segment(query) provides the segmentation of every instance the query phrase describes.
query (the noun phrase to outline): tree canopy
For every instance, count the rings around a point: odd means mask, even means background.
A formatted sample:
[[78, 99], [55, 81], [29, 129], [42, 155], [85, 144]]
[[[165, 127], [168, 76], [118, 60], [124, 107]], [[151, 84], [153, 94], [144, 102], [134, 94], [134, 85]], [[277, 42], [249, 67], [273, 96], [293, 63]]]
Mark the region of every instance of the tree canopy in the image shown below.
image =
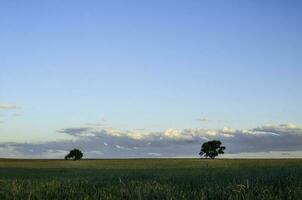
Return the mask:
[[83, 153], [78, 149], [74, 149], [72, 150], [65, 156], [65, 160], [69, 160], [70, 159], [74, 160], [78, 160], [82, 159], [83, 155]]
[[220, 154], [224, 154], [225, 146], [220, 146], [222, 145], [221, 141], [215, 140], [211, 140], [213, 141], [209, 141], [202, 144], [201, 149], [199, 155], [202, 157], [214, 159], [216, 157]]

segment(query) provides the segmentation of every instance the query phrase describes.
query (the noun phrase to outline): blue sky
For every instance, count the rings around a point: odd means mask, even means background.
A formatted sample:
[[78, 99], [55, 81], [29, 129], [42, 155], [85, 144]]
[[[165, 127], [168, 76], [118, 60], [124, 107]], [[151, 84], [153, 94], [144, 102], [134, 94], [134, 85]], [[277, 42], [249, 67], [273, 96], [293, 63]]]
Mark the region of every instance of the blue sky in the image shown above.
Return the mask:
[[239, 130], [253, 130], [268, 124], [283, 130], [285, 124], [291, 129], [301, 129], [302, 121], [302, 50], [301, 1], [246, 1], [84, 1], [32, 1], [0, 1], [0, 140], [3, 144], [11, 142], [40, 142], [67, 140], [75, 136], [58, 131], [74, 127], [80, 128], [94, 124], [102, 125], [102, 130], [116, 129], [122, 132], [142, 130], [139, 134], [147, 134], [169, 130], [200, 129], [222, 130], [227, 127]]

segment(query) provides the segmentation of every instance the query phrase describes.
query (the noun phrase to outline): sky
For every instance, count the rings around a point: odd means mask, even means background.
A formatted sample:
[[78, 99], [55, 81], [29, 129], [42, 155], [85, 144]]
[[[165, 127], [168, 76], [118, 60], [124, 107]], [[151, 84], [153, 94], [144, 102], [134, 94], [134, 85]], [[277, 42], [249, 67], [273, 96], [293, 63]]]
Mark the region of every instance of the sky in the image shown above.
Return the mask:
[[237, 0], [223, 1], [198, 0], [110, 1], [57, 0], [49, 1], [27, 0], [0, 1], [0, 157], [60, 158], [71, 148], [81, 148], [87, 157], [196, 157], [203, 142], [213, 139], [220, 139], [227, 147], [225, 157], [302, 157], [302, 24], [302, 1], [268, 0]]

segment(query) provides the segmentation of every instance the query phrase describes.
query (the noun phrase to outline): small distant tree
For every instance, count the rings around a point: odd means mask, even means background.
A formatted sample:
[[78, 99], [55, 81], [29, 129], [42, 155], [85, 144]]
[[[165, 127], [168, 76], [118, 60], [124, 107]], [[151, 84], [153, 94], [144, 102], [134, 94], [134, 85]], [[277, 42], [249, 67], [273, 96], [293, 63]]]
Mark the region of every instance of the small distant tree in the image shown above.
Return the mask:
[[222, 145], [221, 141], [215, 140], [211, 140], [213, 141], [209, 141], [202, 144], [200, 153], [198, 154], [202, 157], [214, 159], [216, 157], [220, 154], [224, 154], [225, 146], [220, 146]]
[[65, 160], [69, 160], [70, 159], [74, 160], [78, 160], [82, 159], [83, 155], [83, 153], [78, 149], [74, 149], [72, 150], [65, 156]]

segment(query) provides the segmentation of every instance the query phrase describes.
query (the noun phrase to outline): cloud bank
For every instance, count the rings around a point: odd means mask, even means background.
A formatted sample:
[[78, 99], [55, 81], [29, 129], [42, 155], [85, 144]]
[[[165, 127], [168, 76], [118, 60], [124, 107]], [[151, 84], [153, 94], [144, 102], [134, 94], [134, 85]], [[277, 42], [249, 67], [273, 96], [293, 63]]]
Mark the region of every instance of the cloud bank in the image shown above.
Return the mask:
[[[152, 157], [196, 157], [200, 149], [200, 145], [204, 142], [214, 139], [221, 140], [227, 148], [226, 153], [230, 155], [249, 153], [279, 152], [290, 157], [290, 152], [302, 152], [302, 127], [294, 124], [282, 124], [278, 125], [269, 125], [261, 126], [251, 129], [234, 129], [226, 127], [222, 129], [185, 129], [181, 130], [173, 129], [169, 129], [162, 131], [154, 132], [141, 129], [135, 130], [120, 130], [112, 128], [102, 128], [98, 126], [74, 127], [62, 129], [57, 132], [71, 136], [73, 140], [67, 140], [39, 143], [4, 143], [0, 144], [0, 148], [2, 152], [9, 151], [6, 155], [11, 155], [33, 157], [62, 157], [69, 150], [73, 148], [78, 148], [84, 151], [86, 157], [95, 158]], [[294, 157], [301, 156], [302, 154], [296, 153]]]

